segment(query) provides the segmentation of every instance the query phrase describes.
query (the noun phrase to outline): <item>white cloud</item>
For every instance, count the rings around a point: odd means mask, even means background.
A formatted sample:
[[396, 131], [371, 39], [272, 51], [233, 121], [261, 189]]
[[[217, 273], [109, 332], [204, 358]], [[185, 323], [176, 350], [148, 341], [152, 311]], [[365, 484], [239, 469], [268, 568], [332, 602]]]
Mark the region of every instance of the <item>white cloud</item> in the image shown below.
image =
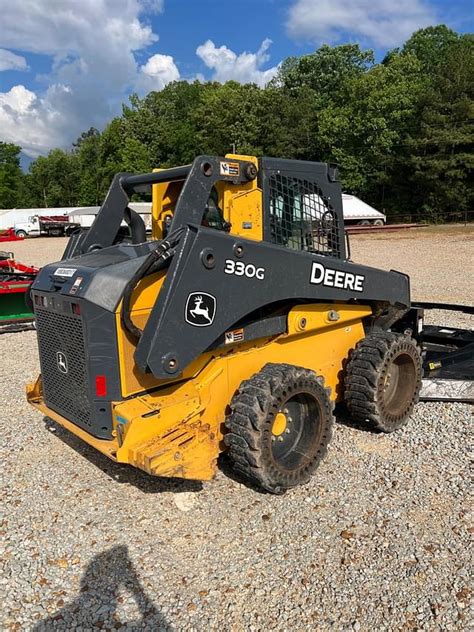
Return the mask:
[[137, 90], [141, 93], [146, 93], [152, 90], [162, 90], [169, 82], [180, 80], [180, 73], [176, 65], [172, 56], [160, 54], [155, 54], [148, 59], [147, 63], [141, 66], [136, 84]]
[[160, 11], [163, 5], [162, 0], [84, 0], [80, 2], [52, 2], [48, 0], [22, 0], [18, 2], [0, 0], [2, 27], [0, 31], [0, 46], [28, 52], [51, 55], [53, 59], [52, 71], [46, 78], [50, 84], [44, 93], [36, 95], [22, 86], [16, 86], [8, 92], [0, 93], [0, 126], [2, 137], [21, 145], [29, 156], [35, 156], [55, 146], [67, 146], [84, 130], [91, 126], [101, 127], [120, 110], [120, 106], [141, 76], [134, 54], [157, 41], [158, 37], [142, 18], [143, 11]]
[[[93, 126], [100, 129], [115, 115], [119, 114], [121, 105], [133, 90], [143, 94], [150, 90], [161, 90], [168, 82], [180, 79], [179, 67], [171, 56], [162, 54], [143, 56], [158, 39], [147, 19], [151, 13], [159, 13], [163, 7], [163, 0], [0, 0], [0, 66], [27, 69], [28, 53], [50, 56], [52, 68], [48, 74], [36, 77], [38, 84], [46, 86], [33, 92], [30, 85], [17, 85], [0, 93], [0, 139], [19, 144], [27, 155], [35, 157], [54, 147], [68, 147], [82, 132]], [[197, 49], [197, 54], [212, 71], [213, 79], [220, 81], [231, 79], [265, 85], [274, 75], [278, 67], [263, 69], [269, 60], [268, 50], [271, 40], [265, 40], [257, 52], [237, 54], [225, 46], [217, 47], [209, 40]], [[25, 58], [9, 51], [25, 53]], [[137, 53], [143, 61], [137, 63]]]
[[243, 83], [253, 82], [261, 86], [263, 86], [274, 77], [279, 67], [275, 66], [266, 70], [261, 70], [261, 68], [270, 58], [267, 52], [272, 40], [265, 39], [256, 53], [252, 53], [244, 52], [238, 55], [224, 45], [217, 48], [212, 40], [208, 40], [197, 48], [196, 53], [203, 61], [207, 67], [214, 71], [212, 79], [216, 81], [223, 82], [230, 80], [234, 80]]
[[401, 44], [405, 40], [416, 30], [433, 23], [436, 19], [432, 7], [423, 0], [296, 0], [288, 14], [287, 28], [289, 35], [295, 39], [309, 40], [317, 44], [338, 42], [349, 33], [354, 38], [359, 38], [376, 46], [389, 47]]
[[25, 58], [21, 56], [15, 54], [10, 51], [0, 48], [0, 71], [13, 70], [27, 70], [28, 68], [27, 63]]
[[50, 148], [63, 145], [70, 129], [70, 122], [67, 105], [74, 100], [74, 95], [68, 87], [56, 85], [50, 87], [43, 98], [39, 98], [35, 93], [29, 90], [22, 85], [13, 86], [7, 93], [0, 93], [0, 120], [1, 140], [18, 144], [24, 148], [25, 153], [32, 157], [46, 153]]

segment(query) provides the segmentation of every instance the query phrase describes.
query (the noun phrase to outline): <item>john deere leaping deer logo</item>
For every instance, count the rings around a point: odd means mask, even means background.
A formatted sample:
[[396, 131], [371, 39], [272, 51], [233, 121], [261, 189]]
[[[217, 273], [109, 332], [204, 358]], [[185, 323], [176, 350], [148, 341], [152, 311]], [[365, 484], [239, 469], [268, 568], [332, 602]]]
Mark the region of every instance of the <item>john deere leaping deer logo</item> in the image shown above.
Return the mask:
[[57, 365], [58, 369], [61, 373], [66, 374], [68, 373], [68, 367], [67, 358], [63, 351], [58, 351], [56, 354]]
[[214, 296], [204, 292], [194, 292], [189, 294], [186, 304], [185, 311], [185, 321], [194, 326], [203, 327], [209, 326], [213, 323], [216, 310], [216, 300]]

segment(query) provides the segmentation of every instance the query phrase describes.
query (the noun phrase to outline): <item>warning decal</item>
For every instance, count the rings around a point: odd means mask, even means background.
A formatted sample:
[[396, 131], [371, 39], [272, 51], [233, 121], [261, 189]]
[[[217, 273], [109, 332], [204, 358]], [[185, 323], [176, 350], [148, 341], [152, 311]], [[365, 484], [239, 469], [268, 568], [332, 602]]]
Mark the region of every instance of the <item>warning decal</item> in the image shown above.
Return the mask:
[[74, 283], [69, 291], [69, 294], [75, 295], [77, 292], [82, 282], [83, 278], [84, 277], [78, 276], [74, 282]]
[[225, 344], [230, 344], [240, 342], [244, 340], [244, 332], [243, 327], [242, 329], [238, 329], [226, 332], [225, 333]]
[[78, 270], [74, 268], [60, 268], [62, 267], [55, 269], [54, 276], [72, 277], [75, 273]]
[[220, 161], [220, 175], [238, 177], [240, 173], [240, 164], [236, 162]]

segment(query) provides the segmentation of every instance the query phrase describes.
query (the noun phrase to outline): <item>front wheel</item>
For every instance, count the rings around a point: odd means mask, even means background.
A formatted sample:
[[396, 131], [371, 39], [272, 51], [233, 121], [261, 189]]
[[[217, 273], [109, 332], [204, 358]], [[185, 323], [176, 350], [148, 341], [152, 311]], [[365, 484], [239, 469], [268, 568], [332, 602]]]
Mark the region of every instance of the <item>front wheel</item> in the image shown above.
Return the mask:
[[22, 238], [26, 238], [27, 236], [27, 235], [26, 231], [22, 230], [17, 230], [15, 234], [16, 234], [17, 237]]
[[241, 384], [230, 405], [231, 411], [225, 422], [228, 432], [224, 437], [235, 470], [252, 482], [273, 493], [281, 493], [287, 489], [307, 482], [325, 455], [331, 438], [334, 421], [333, 411], [334, 405], [330, 398], [330, 390], [324, 387], [323, 379], [310, 370], [288, 364], [267, 364], [262, 370]]
[[422, 375], [422, 362], [420, 350], [415, 341], [409, 335], [380, 331], [368, 335], [358, 343], [347, 364], [345, 383], [345, 401], [353, 419], [367, 424], [374, 429], [387, 433], [401, 428], [408, 420], [419, 397]]

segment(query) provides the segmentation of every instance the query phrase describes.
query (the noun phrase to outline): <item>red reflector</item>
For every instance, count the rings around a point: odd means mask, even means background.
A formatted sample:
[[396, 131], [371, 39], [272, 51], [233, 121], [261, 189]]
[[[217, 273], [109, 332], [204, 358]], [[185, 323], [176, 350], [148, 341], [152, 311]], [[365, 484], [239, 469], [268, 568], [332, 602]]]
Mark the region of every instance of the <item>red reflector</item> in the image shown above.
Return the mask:
[[104, 375], [98, 375], [95, 380], [95, 384], [96, 396], [99, 397], [105, 397], [107, 394], [107, 389], [106, 376]]
[[80, 309], [80, 305], [75, 303], [72, 303], [72, 312], [76, 315], [80, 315], [81, 313]]

